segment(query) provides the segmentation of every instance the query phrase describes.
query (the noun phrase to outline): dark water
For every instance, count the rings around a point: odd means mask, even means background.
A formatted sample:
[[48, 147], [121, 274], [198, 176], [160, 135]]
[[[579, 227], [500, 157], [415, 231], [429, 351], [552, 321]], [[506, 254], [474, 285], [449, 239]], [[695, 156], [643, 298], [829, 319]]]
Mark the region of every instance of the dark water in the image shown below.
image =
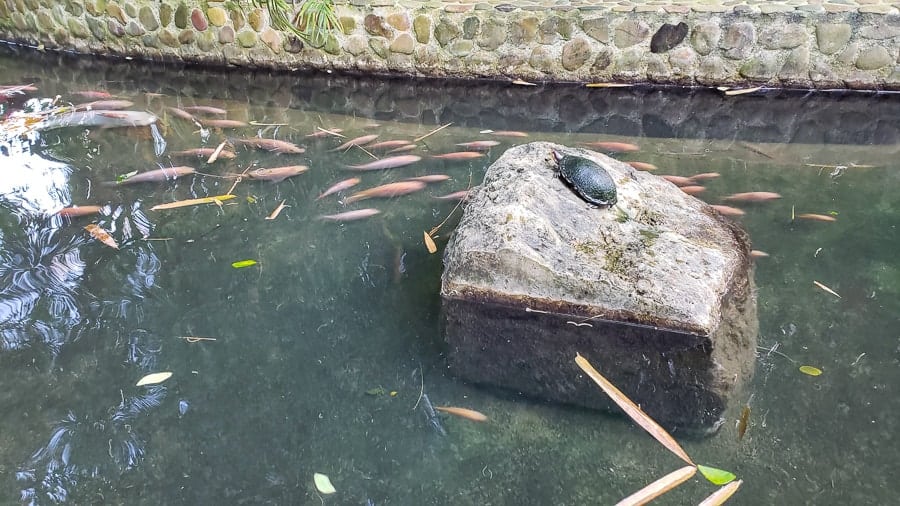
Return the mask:
[[[75, 504], [319, 504], [312, 474], [326, 473], [339, 492], [322, 500], [342, 504], [608, 504], [678, 467], [679, 462], [623, 418], [529, 400], [463, 383], [447, 371], [439, 328], [440, 254], [428, 255], [421, 236], [452, 213], [456, 202], [433, 198], [475, 185], [504, 148], [533, 139], [572, 143], [602, 139], [637, 143], [642, 150], [617, 157], [657, 164], [665, 174], [721, 173], [701, 196], [712, 203], [735, 191], [770, 190], [785, 196], [776, 202], [746, 205], [742, 220], [757, 248], [771, 255], [757, 262], [761, 331], [756, 376], [747, 394], [752, 410], [747, 435], [738, 442], [734, 413], [716, 436], [702, 440], [678, 436], [696, 461], [731, 470], [745, 481], [733, 504], [885, 504], [897, 497], [900, 363], [900, 241], [896, 227], [900, 220], [900, 101], [895, 95], [783, 92], [728, 98], [713, 92], [669, 89], [587, 90], [573, 87], [533, 88], [426, 81], [369, 80], [327, 75], [204, 72], [3, 51], [1, 84], [35, 84], [39, 90], [0, 104], [2, 116], [80, 101], [74, 91], [104, 89], [162, 117], [156, 137], [147, 129], [57, 129], [23, 139], [3, 133], [0, 160], [0, 503]], [[408, 176], [443, 173], [453, 178], [399, 199], [363, 201], [349, 208], [375, 207], [381, 215], [341, 225], [316, 217], [346, 210], [335, 196], [314, 200], [330, 183], [353, 176], [341, 166], [371, 160], [363, 151], [331, 152], [341, 140], [305, 138], [319, 128], [341, 128], [348, 137], [378, 133], [380, 140], [417, 138], [448, 122], [454, 124], [420, 142], [419, 155], [455, 151], [455, 143], [487, 138], [502, 141], [482, 159], [444, 162], [427, 159], [405, 168], [362, 174], [357, 190]], [[173, 160], [168, 153], [258, 134], [306, 146], [302, 156], [241, 149], [231, 161]], [[149, 210], [159, 203], [223, 194], [235, 183], [227, 176], [253, 167], [308, 164], [308, 173], [277, 183], [241, 180], [229, 202], [163, 211]], [[199, 104], [226, 108], [229, 118], [276, 125], [205, 131], [165, 113], [165, 107]], [[445, 437], [437, 433], [415, 405], [422, 391], [435, 403], [473, 407], [492, 417], [487, 425], [444, 417]], [[205, 174], [165, 183], [105, 186], [122, 174], [159, 166], [192, 165]], [[697, 503], [715, 488], [697, 477], [663, 499], [670, 504]], [[70, 205], [104, 205], [101, 214], [67, 220], [51, 214]], [[120, 242], [116, 251], [89, 237], [82, 227], [94, 222]], [[836, 223], [791, 221], [791, 210], [834, 215]], [[175, 374], [159, 386], [135, 387], [138, 378], [163, 370]], [[439, 231], [436, 243], [442, 249], [459, 216], [458, 210]], [[485, 130], [526, 130], [528, 138], [494, 137]], [[825, 372], [812, 378], [797, 369], [808, 363]], [[839, 299], [813, 286], [815, 279], [841, 294]], [[276, 220], [264, 220], [283, 200], [287, 206]], [[247, 258], [259, 264], [237, 270], [230, 264]]]

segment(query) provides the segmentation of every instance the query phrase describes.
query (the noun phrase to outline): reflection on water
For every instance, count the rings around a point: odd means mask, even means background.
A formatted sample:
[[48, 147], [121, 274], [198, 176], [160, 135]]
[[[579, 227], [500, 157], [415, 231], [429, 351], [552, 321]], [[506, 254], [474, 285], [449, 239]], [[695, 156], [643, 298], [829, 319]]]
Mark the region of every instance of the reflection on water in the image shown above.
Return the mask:
[[[535, 139], [572, 144], [601, 140], [639, 144], [640, 151], [614, 154], [620, 159], [656, 165], [657, 173], [684, 176], [715, 172], [722, 177], [696, 179], [700, 198], [715, 203], [735, 192], [778, 191], [782, 200], [737, 204], [756, 248], [770, 255], [757, 261], [762, 346], [751, 394], [752, 414], [744, 440], [737, 440], [736, 411], [715, 438], [684, 441], [689, 453], [738, 474], [746, 482], [736, 504], [885, 503], [897, 493], [891, 471], [896, 455], [898, 361], [900, 348], [895, 332], [900, 312], [900, 269], [895, 260], [900, 187], [896, 162], [900, 133], [895, 95], [774, 93], [725, 99], [715, 93], [648, 89], [612, 90], [365, 80], [342, 76], [233, 74], [3, 54], [4, 84], [36, 84], [38, 91], [0, 101], [0, 117], [8, 126], [23, 115], [85, 100], [75, 92], [104, 91], [160, 118], [152, 127], [114, 128], [71, 126], [29, 132], [25, 121], [0, 134], [0, 353], [5, 384], [0, 397], [0, 468], [17, 471], [0, 479], [0, 503], [270, 504], [317, 503], [312, 473], [329, 474], [340, 504], [611, 504], [676, 465], [651, 442], [620, 418], [535, 401], [458, 381], [446, 367], [438, 324], [440, 256], [427, 253], [421, 234], [445, 222], [433, 235], [442, 249], [459, 215], [453, 194], [479, 182], [486, 167], [508, 147]], [[297, 144], [305, 153], [281, 153], [236, 144], [233, 157], [184, 157], [177, 152], [255, 136]], [[433, 405], [464, 405], [489, 414], [487, 425], [422, 414], [424, 394]], [[129, 172], [188, 165], [198, 171], [173, 180], [115, 185]], [[387, 156], [387, 148], [332, 150], [352, 138], [373, 135], [380, 141], [408, 140], [417, 147]], [[310, 170], [276, 183], [239, 178], [257, 168], [305, 165]], [[392, 169], [352, 172], [344, 167], [396, 155], [418, 155], [422, 160]], [[406, 195], [349, 202], [353, 193], [400, 182]], [[712, 490], [696, 479], [671, 496], [676, 503], [696, 502]], [[231, 193], [230, 201], [154, 211], [156, 205]], [[479, 153], [436, 159], [431, 156], [467, 150], [461, 143], [488, 140], [499, 144]], [[137, 379], [160, 370], [174, 373], [164, 385], [136, 387]], [[172, 111], [198, 105], [225, 109], [226, 115], [199, 111], [188, 121]], [[321, 216], [377, 208], [357, 221], [326, 221]], [[97, 205], [96, 215], [60, 217], [62, 207]], [[103, 244], [82, 227], [98, 225], [119, 245], [117, 250]], [[360, 183], [316, 201], [326, 189], [354, 176]], [[835, 216], [835, 223], [791, 220], [802, 212]], [[815, 365], [826, 372], [815, 379], [799, 373], [799, 365]], [[227, 118], [247, 126], [211, 127], [209, 120]], [[407, 178], [436, 175], [449, 177], [409, 186]], [[815, 288], [814, 279], [837, 291], [841, 299]], [[257, 263], [240, 269], [231, 265], [246, 259]], [[321, 132], [341, 129], [341, 139]]]

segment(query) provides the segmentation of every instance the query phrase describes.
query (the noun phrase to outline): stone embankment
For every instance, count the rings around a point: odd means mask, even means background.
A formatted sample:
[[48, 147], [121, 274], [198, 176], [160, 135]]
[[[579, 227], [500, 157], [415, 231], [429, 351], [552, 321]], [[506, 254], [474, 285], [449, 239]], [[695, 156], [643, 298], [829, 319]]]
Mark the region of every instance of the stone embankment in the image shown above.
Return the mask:
[[106, 1], [0, 0], [0, 37], [17, 42], [79, 52], [223, 65], [253, 66], [277, 69], [315, 69], [416, 76], [591, 82], [619, 81], [712, 86], [758, 85], [789, 87], [900, 89], [900, 17], [899, 4], [883, 0], [835, 0], [737, 1], [678, 0], [628, 1], [572, 0], [486, 1], [338, 0], [336, 10], [341, 25], [317, 48], [273, 27], [266, 10], [250, 8], [243, 12], [229, 2], [180, 2], [176, 0]]

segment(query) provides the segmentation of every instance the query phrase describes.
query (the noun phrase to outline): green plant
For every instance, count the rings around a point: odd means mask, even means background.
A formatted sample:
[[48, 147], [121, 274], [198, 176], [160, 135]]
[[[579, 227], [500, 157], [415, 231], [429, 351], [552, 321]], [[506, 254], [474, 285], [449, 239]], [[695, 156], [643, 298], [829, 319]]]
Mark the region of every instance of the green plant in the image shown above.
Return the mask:
[[269, 13], [273, 26], [281, 30], [288, 31], [296, 35], [314, 47], [321, 47], [325, 42], [329, 32], [340, 25], [335, 12], [333, 0], [303, 0], [296, 15], [292, 19], [288, 16], [292, 9], [293, 3], [289, 4], [286, 0], [250, 0], [251, 4], [256, 7], [265, 8]]

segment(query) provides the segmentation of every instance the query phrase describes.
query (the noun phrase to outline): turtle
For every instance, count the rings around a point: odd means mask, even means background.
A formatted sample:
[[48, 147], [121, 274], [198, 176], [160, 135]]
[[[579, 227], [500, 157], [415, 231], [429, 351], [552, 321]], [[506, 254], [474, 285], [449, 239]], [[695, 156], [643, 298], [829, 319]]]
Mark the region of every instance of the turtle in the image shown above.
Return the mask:
[[571, 155], [564, 155], [554, 150], [553, 155], [558, 164], [558, 173], [565, 183], [573, 189], [575, 193], [587, 202], [600, 208], [609, 208], [617, 203], [617, 195], [615, 183], [606, 170], [594, 161], [582, 157]]

